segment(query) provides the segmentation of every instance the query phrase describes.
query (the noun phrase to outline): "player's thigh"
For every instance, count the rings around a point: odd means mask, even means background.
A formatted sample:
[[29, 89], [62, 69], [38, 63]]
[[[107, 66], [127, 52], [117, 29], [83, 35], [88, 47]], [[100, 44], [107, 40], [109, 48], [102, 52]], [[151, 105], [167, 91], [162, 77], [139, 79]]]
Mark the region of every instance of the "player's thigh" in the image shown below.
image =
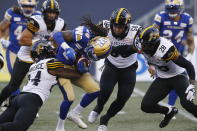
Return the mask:
[[91, 75], [92, 74], [86, 73], [84, 74], [78, 79], [74, 81], [72, 81], [73, 83], [74, 84], [79, 87], [83, 89], [84, 90], [86, 91], [84, 92], [91, 93], [96, 92], [100, 90], [99, 84], [95, 81]]
[[70, 79], [62, 78], [58, 78], [58, 81], [59, 87], [64, 97], [64, 99], [68, 99], [70, 101], [74, 101], [75, 97], [75, 96], [72, 84]]
[[142, 101], [142, 104], [147, 104], [149, 105], [156, 104], [160, 101], [166, 97], [171, 90], [171, 87], [170, 89], [168, 82], [170, 82], [166, 79], [164, 79], [158, 78], [154, 80], [147, 91]]

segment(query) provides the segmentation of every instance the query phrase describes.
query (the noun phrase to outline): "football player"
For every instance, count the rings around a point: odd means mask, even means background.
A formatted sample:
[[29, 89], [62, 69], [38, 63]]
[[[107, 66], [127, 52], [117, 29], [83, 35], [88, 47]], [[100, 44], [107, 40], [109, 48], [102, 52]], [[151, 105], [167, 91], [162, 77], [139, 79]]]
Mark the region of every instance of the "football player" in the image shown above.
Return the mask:
[[65, 24], [63, 19], [59, 17], [60, 10], [58, 2], [54, 0], [47, 0], [45, 1], [44, 1], [41, 9], [42, 13], [42, 15], [35, 15], [30, 17], [27, 24], [27, 28], [23, 31], [19, 40], [20, 45], [22, 45], [19, 51], [18, 51], [16, 60], [14, 65], [13, 72], [11, 75], [11, 78], [9, 83], [2, 91], [0, 95], [0, 104], [8, 97], [9, 97], [11, 93], [19, 88], [33, 61], [30, 55], [31, 46], [32, 44], [32, 40], [41, 39], [47, 39], [55, 33], [55, 32], [63, 30], [65, 28]]
[[[192, 113], [197, 118], [197, 106], [193, 102], [195, 95], [195, 83], [196, 85], [195, 77], [195, 73], [194, 66], [180, 54], [173, 43], [165, 38], [159, 36], [159, 30], [153, 26], [149, 26], [149, 27], [142, 29], [138, 34], [136, 38], [136, 46], [139, 51], [144, 55], [152, 69], [151, 75], [154, 76], [156, 73], [157, 78], [153, 81], [145, 95], [142, 101], [141, 106], [142, 111], [149, 113], [160, 113], [165, 115], [164, 119], [163, 119], [159, 125], [160, 128], [167, 126], [171, 119], [178, 113], [178, 109], [175, 107], [167, 107], [157, 104], [167, 96], [170, 91], [174, 89], [177, 93], [180, 98], [180, 102], [183, 108], [185, 108], [188, 112]], [[187, 76], [186, 71], [188, 72], [189, 80]]]
[[[133, 41], [136, 34], [140, 26], [131, 24], [131, 15], [127, 9], [123, 8], [119, 8], [114, 11], [111, 16], [109, 21], [104, 20], [101, 24], [97, 25], [93, 24], [89, 18], [85, 18], [83, 24], [88, 25], [93, 32], [98, 31], [103, 35], [107, 35], [112, 43], [112, 51], [109, 56], [105, 60], [105, 67], [102, 73], [100, 81], [100, 86], [101, 90], [99, 94], [96, 107], [91, 111], [87, 120], [91, 123], [95, 122], [99, 115], [102, 111], [113, 90], [117, 82], [118, 84], [118, 90], [117, 97], [110, 106], [106, 114], [103, 115], [100, 119], [100, 124], [97, 131], [107, 131], [107, 127], [109, 120], [113, 117], [123, 108], [127, 101], [130, 97], [133, 91], [135, 85], [136, 79], [137, 59], [137, 55], [136, 51], [132, 50]], [[107, 27], [105, 29], [101, 27]]]
[[[159, 12], [161, 13], [156, 14], [154, 21], [154, 25], [159, 29], [160, 33], [161, 36], [166, 38], [170, 40], [175, 46], [181, 54], [182, 55], [191, 60], [191, 57], [194, 51], [195, 47], [192, 28], [193, 23], [193, 19], [188, 13], [184, 12], [184, 4], [183, 0], [165, 0], [165, 11]], [[176, 94], [175, 90], [174, 90], [170, 92], [168, 99], [168, 103], [170, 106], [174, 106], [177, 98], [177, 94]], [[188, 54], [184, 54], [187, 52], [188, 52]], [[188, 45], [188, 49], [187, 47]]]
[[[58, 80], [60, 87], [61, 90], [64, 96], [64, 100], [61, 104], [60, 109], [59, 119], [57, 124], [56, 131], [64, 131], [64, 122], [66, 117], [71, 120], [75, 122], [79, 127], [84, 129], [88, 127], [87, 126], [82, 120], [81, 121], [80, 114], [84, 109], [86, 107], [98, 96], [100, 89], [98, 84], [94, 80], [90, 74], [88, 73], [89, 63], [90, 60], [97, 60], [107, 57], [111, 50], [111, 45], [109, 39], [105, 37], [96, 37], [90, 40], [91, 36], [90, 30], [86, 28], [88, 27], [83, 26], [79, 26], [71, 31], [70, 30], [63, 32], [58, 32], [53, 35], [53, 38], [58, 45], [58, 51], [57, 56], [56, 58], [67, 66], [71, 68], [77, 68], [77, 69], [82, 75], [79, 79], [75, 80], [71, 79], [67, 79], [59, 78]], [[68, 113], [69, 109], [75, 98], [74, 92], [73, 89], [72, 84], [78, 86], [84, 90], [85, 90], [86, 94], [82, 97], [80, 104], [77, 105], [73, 110]]]
[[[28, 18], [33, 15], [41, 14], [39, 12], [35, 10], [36, 8], [37, 3], [36, 0], [18, 0], [18, 7], [16, 6], [13, 7], [8, 9], [5, 13], [4, 18], [1, 22], [0, 25], [0, 42], [5, 49], [6, 47], [6, 55], [7, 67], [10, 74], [13, 72], [12, 65], [10, 59], [10, 51], [15, 54], [19, 51], [20, 47], [19, 43], [18, 43], [20, 36], [22, 32], [26, 27]], [[12, 93], [12, 95], [16, 95], [16, 94], [20, 93], [20, 92], [19, 88], [18, 90]], [[6, 35], [6, 32], [9, 31], [9, 34]], [[5, 37], [10, 37], [8, 38]]]
[[75, 70], [74, 70], [66, 68], [62, 62], [58, 61], [54, 58], [56, 54], [56, 50], [50, 46], [47, 42], [48, 41], [37, 41], [33, 47], [31, 52], [33, 60], [36, 60], [34, 64], [33, 63], [29, 69], [28, 76], [28, 81], [27, 85], [24, 86], [22, 92], [18, 95], [12, 99], [11, 104], [6, 110], [3, 114], [0, 115], [0, 131], [26, 131], [33, 123], [37, 113], [43, 104], [48, 98], [50, 94], [52, 86], [53, 86], [57, 83], [56, 78], [57, 77], [67, 78], [71, 79], [76, 79], [82, 75]]
[[[37, 3], [36, 0], [18, 0], [18, 5], [20, 6], [13, 6], [13, 7], [8, 9], [5, 13], [4, 18], [1, 22], [0, 25], [0, 41], [3, 47], [7, 49], [6, 56], [7, 64], [9, 72], [12, 73], [12, 69], [10, 61], [9, 51], [10, 51], [16, 55], [20, 48], [20, 46], [18, 42], [19, 39], [23, 30], [26, 29], [27, 22], [29, 17], [33, 15], [37, 15], [41, 13], [35, 10], [36, 8]], [[8, 41], [6, 38], [8, 36], [4, 36], [4, 34], [8, 29], [9, 31]]]

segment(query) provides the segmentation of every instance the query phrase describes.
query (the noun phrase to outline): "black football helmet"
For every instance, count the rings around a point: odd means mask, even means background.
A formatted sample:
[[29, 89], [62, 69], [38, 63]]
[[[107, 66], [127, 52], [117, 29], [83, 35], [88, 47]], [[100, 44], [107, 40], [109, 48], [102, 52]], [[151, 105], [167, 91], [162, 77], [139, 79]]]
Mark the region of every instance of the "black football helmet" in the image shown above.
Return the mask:
[[[111, 17], [110, 18], [110, 26], [112, 33], [113, 36], [118, 39], [122, 39], [127, 35], [129, 31], [129, 26], [131, 25], [129, 25], [131, 22], [131, 15], [127, 9], [125, 8], [120, 8], [118, 9], [113, 12]], [[117, 33], [115, 30], [114, 32], [114, 28], [123, 28], [123, 32]]]
[[139, 34], [138, 35], [139, 42], [141, 43], [141, 47], [143, 52], [151, 54], [153, 53], [150, 53], [155, 51], [155, 47], [156, 48], [159, 46], [160, 40], [159, 30], [156, 27], [152, 25], [153, 26], [149, 26], [141, 30]]
[[[46, 0], [45, 2], [44, 0], [42, 7], [41, 6], [41, 11], [44, 17], [45, 22], [48, 24], [54, 24], [56, 19], [59, 17], [60, 9], [58, 2], [55, 0]], [[49, 13], [55, 13], [56, 15], [55, 17], [51, 17], [47, 14]]]
[[35, 61], [38, 61], [42, 59], [50, 58], [54, 58], [56, 55], [56, 48], [51, 45], [48, 41], [44, 40], [37, 40], [39, 41], [35, 41], [33, 46], [32, 47], [30, 54], [32, 59]]

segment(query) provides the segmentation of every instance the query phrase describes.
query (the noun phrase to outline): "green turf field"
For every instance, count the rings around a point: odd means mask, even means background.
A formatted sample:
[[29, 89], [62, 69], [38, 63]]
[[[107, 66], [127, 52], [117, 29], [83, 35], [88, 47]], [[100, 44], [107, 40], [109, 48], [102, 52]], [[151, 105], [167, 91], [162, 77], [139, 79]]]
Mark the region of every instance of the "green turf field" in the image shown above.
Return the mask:
[[[187, 115], [189, 115], [182, 107], [181, 108], [178, 100], [177, 105], [178, 108], [181, 109], [181, 113], [180, 113], [176, 116], [177, 118], [176, 120], [172, 120], [170, 124], [166, 127], [162, 129], [159, 128], [159, 124], [163, 117], [159, 114], [149, 114], [143, 113], [140, 109], [140, 103], [142, 99], [143, 92], [145, 92], [150, 83], [137, 83], [136, 86], [136, 90], [121, 112], [121, 113], [117, 115], [109, 121], [108, 131], [197, 131], [197, 123], [196, 119], [192, 120], [189, 119], [193, 118]], [[36, 119], [34, 123], [29, 130], [30, 131], [55, 131], [56, 124], [59, 110], [59, 104], [61, 103], [62, 97], [61, 93], [60, 92], [57, 87], [55, 87], [48, 100], [41, 109], [39, 113], [40, 117]], [[79, 128], [74, 124], [71, 122], [67, 120], [65, 123], [65, 131], [80, 131], [84, 130]], [[75, 86], [76, 100], [72, 106], [73, 107], [78, 103], [81, 97], [84, 92], [80, 88], [76, 87]], [[87, 118], [88, 114], [94, 106], [95, 102], [90, 105], [82, 115], [85, 122], [88, 123]], [[97, 131], [97, 127], [99, 123], [99, 119], [95, 124], [88, 124], [89, 128], [85, 131]], [[103, 112], [104, 114], [106, 111], [113, 99], [115, 99], [117, 90], [115, 89], [113, 94], [110, 99], [106, 105], [106, 107]], [[182, 115], [186, 112], [185, 116]], [[0, 85], [1, 88], [4, 85]]]

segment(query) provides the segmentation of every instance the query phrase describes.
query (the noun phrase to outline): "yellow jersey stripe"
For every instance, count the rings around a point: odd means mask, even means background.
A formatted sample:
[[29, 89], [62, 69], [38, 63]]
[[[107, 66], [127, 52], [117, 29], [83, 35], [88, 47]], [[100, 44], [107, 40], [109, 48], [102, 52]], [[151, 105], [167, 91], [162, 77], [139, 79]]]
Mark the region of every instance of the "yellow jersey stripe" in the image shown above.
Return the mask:
[[121, 8], [118, 13], [118, 14], [116, 18], [116, 22], [115, 22], [117, 25], [120, 17], [120, 15], [125, 8]]

